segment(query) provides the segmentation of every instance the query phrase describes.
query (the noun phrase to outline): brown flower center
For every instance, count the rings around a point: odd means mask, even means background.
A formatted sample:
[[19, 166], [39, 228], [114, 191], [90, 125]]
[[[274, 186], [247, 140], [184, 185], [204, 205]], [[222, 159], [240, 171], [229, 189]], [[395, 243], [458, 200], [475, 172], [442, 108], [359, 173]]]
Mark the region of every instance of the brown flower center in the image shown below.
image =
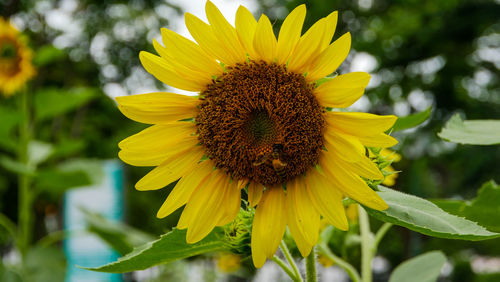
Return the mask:
[[201, 93], [202, 101], [196, 120], [200, 142], [205, 146], [207, 154], [215, 163], [217, 167], [223, 169], [235, 179], [246, 179], [266, 185], [283, 183], [303, 173], [316, 164], [323, 145], [323, 130], [324, 124], [323, 111], [313, 94], [314, 84], [307, 83], [303, 75], [287, 71], [285, 66], [252, 61], [231, 67]]
[[20, 66], [21, 58], [18, 53], [19, 46], [17, 46], [16, 42], [12, 42], [9, 38], [4, 38], [0, 37], [0, 75], [7, 76], [12, 76], [20, 71]]

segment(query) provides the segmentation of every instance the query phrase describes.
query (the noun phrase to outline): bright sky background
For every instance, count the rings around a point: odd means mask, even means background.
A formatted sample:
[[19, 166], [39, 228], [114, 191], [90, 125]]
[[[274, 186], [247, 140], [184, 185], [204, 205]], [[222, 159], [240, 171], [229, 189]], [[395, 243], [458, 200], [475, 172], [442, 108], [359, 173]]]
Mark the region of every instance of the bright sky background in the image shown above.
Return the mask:
[[[255, 0], [212, 0], [213, 3], [218, 7], [221, 12], [230, 23], [234, 26], [235, 15], [237, 10], [240, 5], [242, 5], [249, 9], [253, 13], [255, 13], [258, 7], [258, 6]], [[183, 11], [188, 12], [194, 15], [207, 22], [207, 19], [205, 13], [205, 8], [206, 0], [171, 0], [170, 3], [179, 6]], [[172, 23], [173, 25], [172, 29], [184, 36], [192, 39], [184, 23], [184, 18], [183, 16], [179, 19], [177, 19]]]

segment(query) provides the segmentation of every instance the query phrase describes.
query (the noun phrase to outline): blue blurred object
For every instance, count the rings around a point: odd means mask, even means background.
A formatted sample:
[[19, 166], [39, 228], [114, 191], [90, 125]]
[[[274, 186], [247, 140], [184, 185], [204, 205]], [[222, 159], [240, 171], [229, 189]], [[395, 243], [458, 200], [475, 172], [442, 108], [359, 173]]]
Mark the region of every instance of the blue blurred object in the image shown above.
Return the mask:
[[72, 234], [64, 242], [64, 250], [67, 260], [67, 268], [65, 281], [70, 282], [96, 282], [105, 281], [118, 282], [123, 280], [121, 274], [115, 274], [95, 272], [79, 268], [77, 266], [93, 267], [102, 265], [116, 260], [120, 255], [112, 249], [96, 236], [92, 234], [82, 233], [85, 229], [85, 218], [82, 209], [100, 214], [107, 219], [114, 221], [122, 221], [124, 212], [123, 189], [123, 169], [120, 163], [115, 160], [109, 160], [107, 161], [102, 161], [102, 165], [104, 176], [99, 184], [73, 189], [66, 193], [64, 199], [64, 229]]

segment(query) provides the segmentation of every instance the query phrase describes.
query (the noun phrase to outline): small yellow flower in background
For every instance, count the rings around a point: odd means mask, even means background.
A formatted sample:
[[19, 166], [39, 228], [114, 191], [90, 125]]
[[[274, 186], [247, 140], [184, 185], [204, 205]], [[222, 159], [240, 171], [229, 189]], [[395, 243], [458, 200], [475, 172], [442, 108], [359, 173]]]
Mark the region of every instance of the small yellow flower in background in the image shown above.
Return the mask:
[[[390, 173], [390, 174], [386, 176], [382, 184], [386, 186], [394, 186], [397, 178], [398, 176], [398, 172], [390, 165], [384, 168], [385, 171]], [[401, 160], [401, 155], [391, 150], [387, 149], [383, 149], [380, 151], [380, 155], [386, 158], [387, 161], [398, 162]]]
[[383, 175], [378, 168], [365, 154], [365, 147], [391, 147], [398, 141], [385, 133], [394, 123], [397, 117], [349, 112], [329, 112], [326, 108], [347, 108], [361, 97], [371, 77], [367, 73], [357, 72], [339, 75], [318, 86], [317, 81], [333, 73], [349, 54], [351, 36], [347, 32], [331, 44], [339, 13], [334, 12], [317, 22], [305, 34], [301, 32], [306, 13], [306, 5], [300, 5], [286, 18], [276, 40], [271, 23], [265, 14], [257, 21], [245, 7], [239, 6], [234, 27], [229, 24], [214, 4], [208, 1], [206, 5], [208, 24], [187, 12], [185, 16], [186, 25], [196, 43], [167, 29], [161, 29], [163, 44], [152, 41], [158, 56], [145, 52], [140, 52], [140, 60], [147, 71], [166, 84], [179, 89], [198, 92], [198, 97], [169, 93], [155, 93], [118, 97], [119, 110], [129, 118], [152, 126], [120, 142], [120, 158], [126, 163], [137, 166], [156, 166], [153, 170], [136, 183], [136, 189], [143, 191], [160, 189], [172, 182], [180, 179], [156, 215], [161, 219], [186, 204], [177, 226], [181, 229], [187, 228], [186, 242], [194, 243], [204, 238], [214, 227], [229, 224], [239, 212], [241, 189], [247, 189], [249, 206], [256, 207], [252, 228], [251, 246], [254, 265], [259, 268], [275, 253], [288, 225], [301, 254], [306, 257], [318, 240], [321, 215], [336, 228], [347, 231], [348, 225], [342, 201], [345, 195], [373, 209], [382, 210], [389, 206], [360, 178], [383, 180]]
[[359, 213], [359, 209], [358, 204], [351, 204], [346, 207], [346, 215], [349, 221], [352, 222], [356, 222], [358, 221]]
[[229, 273], [236, 271], [240, 268], [241, 264], [241, 257], [238, 255], [229, 253], [225, 253], [223, 254], [219, 254], [218, 258], [217, 259], [217, 265], [220, 270], [224, 272]]
[[330, 259], [326, 256], [319, 254], [318, 257], [318, 261], [322, 266], [326, 268], [329, 267], [333, 266], [335, 263], [334, 261]]
[[0, 17], [0, 91], [6, 96], [11, 96], [18, 90], [25, 85], [27, 81], [35, 75], [35, 70], [32, 64], [32, 53], [31, 51], [22, 40], [21, 35], [9, 22]]

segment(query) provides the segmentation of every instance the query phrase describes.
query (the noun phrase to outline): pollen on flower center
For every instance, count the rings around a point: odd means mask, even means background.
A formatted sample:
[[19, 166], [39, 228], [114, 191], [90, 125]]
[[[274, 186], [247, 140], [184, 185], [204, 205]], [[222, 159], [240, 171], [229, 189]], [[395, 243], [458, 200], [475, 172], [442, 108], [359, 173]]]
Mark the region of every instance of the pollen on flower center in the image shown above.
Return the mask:
[[255, 113], [251, 113], [248, 117], [247, 123], [243, 130], [247, 135], [249, 140], [254, 146], [258, 146], [272, 143], [275, 139], [275, 127], [274, 123], [269, 116], [265, 111], [256, 111]]
[[272, 185], [286, 182], [317, 164], [318, 157], [323, 145], [323, 135], [324, 119], [322, 115], [322, 109], [313, 94], [314, 85], [306, 82], [303, 75], [289, 72], [281, 65], [250, 61], [227, 69], [225, 73], [211, 84], [201, 94], [202, 101], [196, 121], [200, 142], [205, 146], [208, 157], [214, 161], [218, 168], [223, 169], [235, 179], [246, 179], [266, 185]]

